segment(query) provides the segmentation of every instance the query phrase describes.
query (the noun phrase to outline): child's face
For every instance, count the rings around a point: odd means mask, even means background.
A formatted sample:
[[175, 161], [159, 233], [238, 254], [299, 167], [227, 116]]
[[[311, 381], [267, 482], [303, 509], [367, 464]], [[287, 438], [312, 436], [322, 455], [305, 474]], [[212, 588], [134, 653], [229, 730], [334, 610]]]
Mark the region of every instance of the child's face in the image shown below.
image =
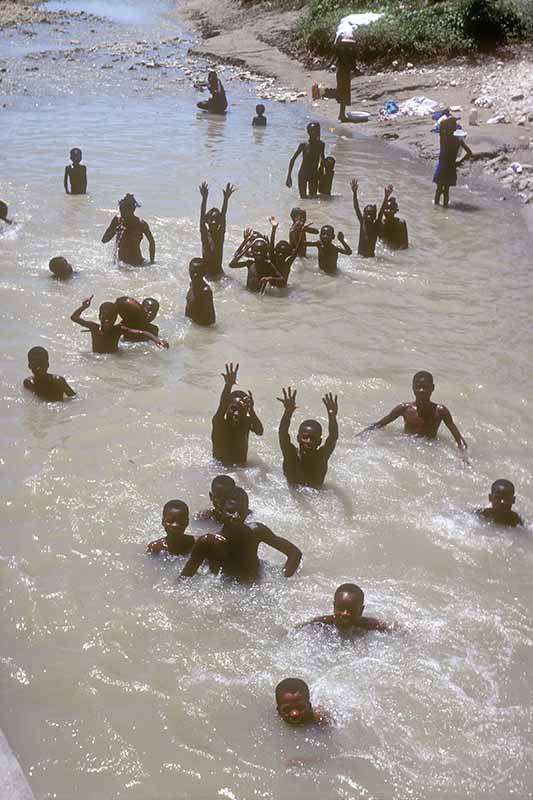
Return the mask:
[[340, 628], [348, 628], [353, 626], [361, 616], [363, 609], [358, 603], [351, 593], [343, 592], [334, 599], [334, 608], [335, 624]]
[[210, 491], [209, 496], [214, 509], [218, 512], [221, 512], [224, 508], [225, 499], [226, 495], [226, 491], [224, 487], [215, 485], [215, 487]]
[[514, 504], [515, 498], [513, 490], [508, 487], [496, 485], [492, 490], [489, 496], [489, 500], [491, 503], [493, 510], [498, 513], [508, 513]]
[[226, 516], [237, 521], [243, 521], [246, 517], [247, 509], [240, 503], [238, 499], [232, 498], [231, 497], [224, 502], [224, 512]]
[[157, 315], [159, 310], [159, 306], [157, 302], [151, 299], [145, 299], [142, 303], [143, 308], [145, 309], [146, 315], [148, 322], [152, 322]]
[[218, 227], [221, 223], [221, 215], [219, 209], [213, 208], [208, 212], [206, 221], [208, 226], [213, 229]]
[[261, 261], [266, 259], [268, 255], [268, 245], [266, 241], [261, 239], [253, 243], [252, 249], [252, 254], [253, 258]]
[[310, 703], [300, 692], [290, 693], [292, 692], [286, 692], [281, 695], [279, 703], [277, 707], [279, 714], [284, 721], [292, 725], [299, 725], [304, 724], [308, 720], [312, 710]]
[[289, 243], [285, 241], [282, 241], [277, 244], [275, 249], [276, 255], [282, 258], [288, 258], [292, 251], [292, 249]]
[[320, 239], [323, 244], [328, 244], [332, 242], [334, 238], [334, 229], [329, 226], [325, 226], [321, 228], [320, 235]]
[[167, 535], [183, 535], [188, 525], [189, 520], [187, 514], [184, 509], [178, 508], [173, 508], [164, 512], [162, 519], [162, 525]]
[[115, 323], [117, 318], [116, 313], [107, 310], [99, 311], [99, 317], [102, 330], [108, 330], [112, 329]]
[[320, 445], [322, 437], [318, 431], [309, 426], [302, 426], [298, 433], [297, 440], [299, 444], [300, 450], [303, 455], [310, 455], [316, 452]]
[[375, 222], [377, 215], [377, 208], [373, 205], [369, 205], [364, 208], [363, 216], [366, 221], [371, 222]]
[[35, 377], [43, 376], [47, 371], [49, 366], [49, 361], [47, 356], [43, 355], [39, 355], [37, 356], [33, 356], [28, 358], [28, 365], [30, 370]]
[[434, 389], [433, 380], [428, 376], [419, 376], [413, 383], [413, 390], [416, 400], [429, 400]]
[[74, 165], [78, 165], [81, 161], [82, 156], [81, 151], [77, 150], [72, 150], [70, 156], [72, 161]]

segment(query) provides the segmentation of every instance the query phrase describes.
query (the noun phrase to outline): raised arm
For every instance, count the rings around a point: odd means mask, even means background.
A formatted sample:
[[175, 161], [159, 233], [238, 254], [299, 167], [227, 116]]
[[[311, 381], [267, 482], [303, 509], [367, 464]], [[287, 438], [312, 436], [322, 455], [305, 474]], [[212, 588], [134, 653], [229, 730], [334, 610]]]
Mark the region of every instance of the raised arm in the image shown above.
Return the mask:
[[224, 386], [221, 394], [218, 408], [213, 418], [213, 421], [221, 419], [225, 416], [230, 400], [232, 387], [237, 383], [237, 375], [240, 364], [236, 364], [234, 369], [233, 362], [230, 363], [225, 365], [225, 373], [221, 373], [224, 380]]
[[221, 211], [223, 231], [225, 232], [226, 225], [226, 221], [229, 199], [235, 191], [235, 188], [232, 184], [228, 183], [223, 191], [223, 202]]
[[469, 147], [464, 141], [465, 140], [460, 140], [461, 147], [465, 150], [465, 153], [462, 159], [461, 159], [457, 162], [457, 166], [461, 165], [462, 163], [472, 157], [473, 154], [471, 149]]
[[454, 438], [458, 446], [462, 450], [467, 449], [467, 443], [457, 427], [454, 422], [452, 416], [450, 412], [446, 407], [442, 406], [442, 420]]
[[150, 228], [147, 222], [143, 220], [143, 232], [147, 239], [149, 243], [149, 253], [150, 263], [153, 264], [155, 260], [156, 247], [154, 238]]
[[339, 230], [337, 238], [341, 244], [341, 248], [337, 247], [337, 251], [342, 254], [348, 255], [352, 255], [352, 250], [345, 240], [343, 232]]
[[337, 395], [333, 396], [332, 393], [328, 393], [323, 397], [323, 402], [326, 408], [328, 415], [328, 436], [325, 443], [321, 449], [328, 459], [334, 451], [338, 438], [338, 424], [337, 420], [338, 410], [338, 402]]
[[356, 216], [361, 224], [363, 219], [359, 204], [358, 197], [358, 180], [354, 178], [351, 182], [351, 185], [353, 197], [353, 205]]
[[66, 193], [69, 194], [68, 181], [68, 174], [69, 170], [68, 166], [65, 167], [64, 178], [64, 188]]
[[81, 317], [82, 312], [88, 308], [89, 308], [94, 295], [91, 296], [82, 301], [81, 306], [74, 311], [71, 316], [71, 320], [77, 324], [81, 326], [90, 330], [99, 330], [99, 325], [95, 322], [86, 320]]
[[299, 548], [289, 541], [276, 535], [267, 527], [263, 525], [258, 525], [255, 530], [259, 534], [261, 542], [284, 554], [287, 558], [286, 562], [283, 569], [283, 574], [287, 577], [291, 577], [297, 570], [302, 558], [302, 553]]
[[373, 430], [382, 428], [389, 424], [398, 418], [404, 415], [405, 411], [406, 404], [402, 403], [394, 408], [391, 412], [378, 421], [369, 426], [357, 434], [359, 436]]
[[118, 219], [115, 215], [112, 220], [102, 237], [102, 243], [106, 243], [110, 241], [115, 236], [118, 226]]
[[288, 387], [287, 389], [283, 388], [282, 391], [283, 396], [276, 398], [284, 405], [284, 412], [280, 421], [279, 430], [279, 441], [283, 456], [285, 456], [291, 446], [291, 441], [289, 431], [292, 417], [297, 407], [295, 401], [296, 395], [296, 391]]
[[207, 207], [208, 193], [209, 191], [207, 182], [203, 182], [199, 188], [202, 200], [201, 202], [200, 217], [200, 234], [204, 231], [206, 227], [206, 217]]
[[250, 428], [256, 435], [261, 436], [263, 435], [264, 429], [263, 425], [257, 415], [255, 411], [254, 402], [253, 396], [251, 391], [248, 391], [247, 398], [245, 402], [249, 416], [250, 422]]
[[274, 255], [275, 243], [277, 230], [279, 223], [278, 219], [274, 216], [271, 216], [269, 220], [271, 224], [270, 247], [270, 258], [273, 262]]
[[301, 153], [303, 153], [304, 147], [304, 143], [300, 143], [300, 144], [290, 160], [289, 164], [287, 177], [286, 182], [286, 186], [290, 189], [292, 186], [292, 171], [294, 167], [296, 160]]
[[377, 217], [376, 224], [379, 227], [381, 225], [386, 204], [393, 192], [393, 187], [391, 183], [385, 187], [384, 192], [384, 198], [380, 209]]
[[195, 541], [190, 557], [180, 573], [180, 577], [191, 577], [195, 575], [205, 560], [209, 558], [212, 548], [212, 534], [207, 534], [200, 537]]

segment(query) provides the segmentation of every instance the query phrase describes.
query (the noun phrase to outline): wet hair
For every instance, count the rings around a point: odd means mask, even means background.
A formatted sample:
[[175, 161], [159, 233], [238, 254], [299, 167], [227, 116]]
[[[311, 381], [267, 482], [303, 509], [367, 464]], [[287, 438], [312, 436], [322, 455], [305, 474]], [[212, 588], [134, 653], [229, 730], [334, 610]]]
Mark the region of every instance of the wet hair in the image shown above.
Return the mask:
[[320, 131], [320, 124], [317, 122], [312, 122], [307, 125], [306, 129], [309, 135], [310, 133], [318, 130], [319, 133]]
[[246, 392], [242, 390], [237, 389], [237, 390], [232, 391], [230, 395], [230, 399], [233, 401], [239, 401], [239, 402], [248, 398], [248, 396]]
[[433, 383], [434, 379], [433, 376], [430, 372], [426, 371], [419, 371], [414, 375], [413, 380], [413, 384], [420, 378], [429, 378]]
[[178, 500], [171, 500], [164, 504], [163, 511], [163, 515], [170, 511], [176, 510], [185, 512], [188, 520], [189, 516], [189, 510], [188, 506], [184, 501]]
[[113, 314], [116, 320], [118, 313], [115, 303], [109, 302], [105, 302], [100, 305], [99, 310], [99, 315], [106, 314]]
[[287, 678], [279, 682], [275, 689], [276, 704], [279, 706], [283, 695], [287, 693], [294, 694], [298, 693], [302, 695], [307, 703], [310, 701], [310, 694], [308, 685], [302, 679], [296, 678]]
[[72, 158], [75, 154], [79, 154], [80, 161], [82, 158], [82, 152], [80, 148], [72, 148], [70, 151], [70, 157]]
[[239, 505], [245, 511], [249, 511], [249, 500], [248, 495], [246, 491], [240, 487], [235, 486], [231, 491], [229, 491], [226, 497], [226, 501], [232, 500], [236, 501]]
[[215, 476], [211, 483], [211, 491], [218, 487], [223, 487], [228, 493], [235, 488], [237, 488], [234, 479], [227, 475], [220, 474], [222, 475]]
[[491, 494], [496, 488], [501, 488], [514, 494], [515, 492], [515, 488], [512, 482], [506, 479], [499, 479], [492, 483], [491, 490]]
[[133, 194], [127, 193], [119, 202], [119, 207], [122, 205], [127, 205], [131, 206], [135, 209], [140, 206]]
[[193, 258], [189, 264], [189, 275], [191, 279], [201, 270], [204, 275], [206, 271], [204, 262], [202, 258]]
[[309, 419], [301, 423], [298, 430], [298, 435], [302, 432], [304, 428], [309, 428], [313, 430], [316, 434], [322, 435], [322, 427], [320, 423], [315, 420]]
[[295, 221], [298, 217], [302, 217], [306, 220], [307, 215], [306, 211], [300, 207], [296, 207], [291, 210], [290, 215], [292, 220]]
[[364, 603], [364, 593], [362, 589], [356, 585], [351, 583], [346, 583], [339, 586], [336, 590], [334, 596], [334, 602], [341, 594], [346, 593], [354, 596], [358, 604], [362, 606]]
[[264, 114], [265, 112], [265, 107], [263, 104], [260, 104], [256, 105], [256, 110], [257, 114]]
[[3, 219], [7, 218], [8, 211], [8, 207], [6, 203], [4, 201], [0, 201], [0, 219]]
[[48, 362], [49, 356], [48, 352], [45, 348], [38, 346], [32, 348], [28, 351], [27, 358], [28, 356], [28, 361], [33, 360], [42, 360], [46, 359]]
[[323, 232], [330, 231], [333, 236], [335, 235], [334, 229], [332, 225], [326, 224], [327, 225], [323, 225], [320, 230], [320, 236]]
[[50, 259], [49, 264], [49, 269], [55, 276], [60, 277], [64, 277], [71, 274], [72, 270], [71, 266], [65, 258], [61, 256], [57, 256]]

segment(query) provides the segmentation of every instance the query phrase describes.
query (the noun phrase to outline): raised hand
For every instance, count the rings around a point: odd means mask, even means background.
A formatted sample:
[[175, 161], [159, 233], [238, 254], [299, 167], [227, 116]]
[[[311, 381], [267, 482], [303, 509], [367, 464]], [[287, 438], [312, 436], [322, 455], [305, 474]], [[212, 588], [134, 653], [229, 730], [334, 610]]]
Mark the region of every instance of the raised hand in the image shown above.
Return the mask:
[[293, 183], [292, 182], [292, 178], [287, 176], [286, 185], [288, 188], [292, 188]]
[[200, 186], [199, 188], [202, 198], [207, 199], [209, 190], [208, 188], [208, 184], [204, 181]]
[[344, 234], [342, 231], [339, 231], [337, 235], [338, 240], [342, 242], [344, 242], [345, 239]]
[[297, 407], [296, 404], [296, 390], [291, 389], [291, 387], [286, 388], [288, 389], [282, 388], [283, 397], [276, 398], [284, 405], [285, 410], [293, 414]]
[[83, 309], [87, 309], [91, 304], [94, 295], [91, 295], [91, 296], [83, 300], [81, 304], [81, 308]]
[[247, 391], [247, 396], [243, 401], [246, 407], [248, 412], [252, 413], [254, 408], [254, 399], [251, 391]]
[[243, 240], [245, 241], [249, 239], [253, 236], [253, 229], [249, 227], [244, 230], [243, 235]]
[[277, 228], [279, 224], [279, 220], [274, 216], [270, 216], [269, 220], [273, 228]]
[[358, 190], [358, 181], [355, 177], [351, 182], [351, 186], [353, 194], [357, 194]]
[[169, 342], [165, 340], [156, 337], [155, 342], [156, 346], [159, 348], [165, 349], [169, 349]]
[[225, 365], [225, 373], [220, 373], [224, 379], [226, 386], [229, 386], [230, 388], [237, 383], [237, 375], [239, 367], [239, 364], [236, 364], [234, 369], [233, 362], [229, 362], [231, 363]]
[[393, 185], [391, 184], [386, 185], [384, 191], [385, 199], [387, 200], [389, 199], [393, 192]]
[[326, 408], [328, 415], [336, 416], [338, 412], [338, 404], [337, 395], [333, 396], [333, 393], [326, 393], [323, 399], [323, 402]]
[[236, 190], [235, 186], [229, 183], [228, 183], [223, 191], [223, 195], [225, 199], [229, 199], [231, 196]]

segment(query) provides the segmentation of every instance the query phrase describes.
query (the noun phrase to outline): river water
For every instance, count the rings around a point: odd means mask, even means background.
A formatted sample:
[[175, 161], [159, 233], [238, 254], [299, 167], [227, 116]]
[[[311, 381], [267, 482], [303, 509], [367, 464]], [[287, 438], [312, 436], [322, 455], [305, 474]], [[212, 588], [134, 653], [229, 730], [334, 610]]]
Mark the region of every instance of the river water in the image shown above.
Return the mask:
[[[482, 185], [457, 188], [450, 211], [432, 208], [431, 168], [348, 132], [323, 128], [328, 151], [337, 158], [336, 195], [330, 202], [307, 202], [309, 221], [342, 229], [355, 250], [358, 239], [347, 180], [359, 176], [363, 202], [379, 201], [384, 183], [393, 182], [413, 242], [409, 251], [368, 260], [341, 258], [338, 276], [319, 274], [314, 256], [296, 265], [286, 296], [247, 294], [241, 272], [214, 286], [218, 324], [211, 330], [196, 329], [183, 317], [189, 259], [198, 255], [199, 182], [209, 180], [214, 204], [228, 179], [239, 187], [230, 204], [226, 256], [236, 246], [245, 225], [268, 231], [268, 217], [275, 212], [285, 233], [296, 193], [283, 188], [286, 164], [310, 117], [308, 108], [267, 103], [268, 129], [252, 131], [254, 89], [224, 72], [231, 108], [226, 120], [201, 117], [187, 72], [204, 68], [186, 61], [187, 43], [159, 4], [131, 2], [72, 5], [107, 17], [34, 27], [35, 37], [11, 31], [0, 34], [4, 94], [0, 135], [1, 192], [18, 224], [0, 237], [1, 280], [3, 470], [0, 578], [2, 587], [1, 724], [25, 768], [37, 800], [114, 800], [265, 799], [498, 800], [533, 798], [531, 760], [533, 637], [533, 544], [530, 532], [486, 529], [469, 512], [484, 503], [492, 480], [506, 476], [516, 483], [519, 513], [532, 520], [531, 246], [515, 208], [490, 197]], [[209, 482], [221, 469], [210, 457], [210, 419], [217, 405], [224, 361], [240, 362], [242, 389], [252, 389], [266, 434], [251, 441], [249, 466], [230, 472], [249, 493], [256, 517], [303, 549], [302, 569], [289, 581], [280, 576], [281, 557], [265, 550], [264, 579], [255, 587], [236, 586], [204, 574], [178, 584], [179, 563], [145, 557], [145, 544], [160, 534], [161, 507], [169, 498], [182, 497], [194, 511], [207, 507]], [[298, 387], [298, 419], [324, 415], [320, 397], [329, 389], [340, 396], [340, 439], [322, 492], [289, 489], [283, 478], [277, 440], [280, 387]], [[123, 294], [160, 299], [159, 325], [171, 349], [125, 344], [118, 356], [93, 355], [87, 336], [68, 319], [83, 297], [95, 293], [95, 305]], [[470, 446], [471, 468], [462, 463], [447, 431], [431, 444], [409, 440], [396, 425], [362, 441], [356, 432], [409, 396], [412, 374], [421, 368], [435, 373], [437, 401], [447, 403]], [[398, 623], [399, 631], [347, 642], [315, 630], [294, 631], [293, 624], [329, 610], [335, 587], [350, 580], [365, 588], [367, 612]], [[122, 195], [132, 191], [158, 242], [156, 264], [142, 269], [118, 268], [100, 238]], [[321, 733], [287, 729], [274, 712], [273, 686], [289, 674], [308, 680], [314, 701], [333, 712], [335, 726]], [[72, 403], [46, 406], [21, 391], [28, 349], [39, 344], [50, 350], [52, 370], [65, 375], [79, 394]], [[71, 147], [82, 146], [90, 180], [87, 197], [67, 197], [62, 190], [63, 169]], [[79, 270], [69, 283], [59, 285], [47, 275], [48, 258], [62, 254]], [[167, 66], [150, 68], [139, 63], [155, 59]]]

